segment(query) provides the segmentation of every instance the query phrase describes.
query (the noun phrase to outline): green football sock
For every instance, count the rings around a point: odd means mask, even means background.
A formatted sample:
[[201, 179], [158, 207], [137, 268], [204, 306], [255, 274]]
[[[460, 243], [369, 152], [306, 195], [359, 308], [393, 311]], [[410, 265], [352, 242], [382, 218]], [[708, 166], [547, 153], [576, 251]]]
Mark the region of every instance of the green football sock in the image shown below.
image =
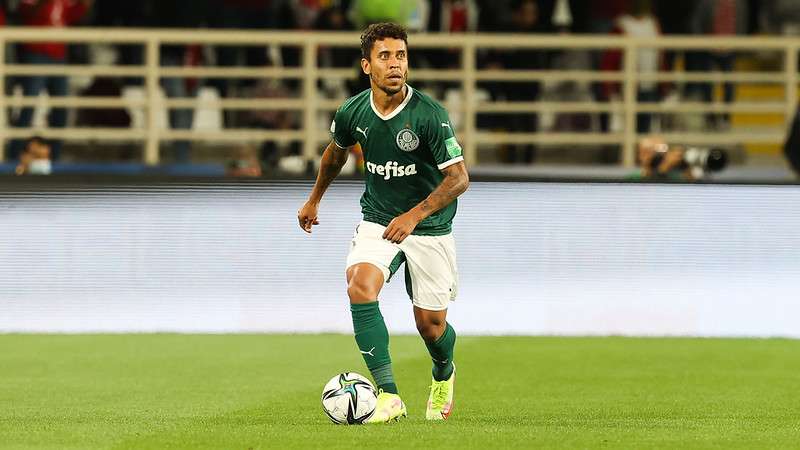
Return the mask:
[[454, 369], [453, 360], [454, 349], [456, 338], [455, 331], [448, 322], [444, 332], [434, 343], [425, 342], [431, 356], [433, 363], [432, 374], [435, 381], [443, 381], [449, 379]]
[[386, 392], [397, 394], [398, 390], [393, 375], [389, 350], [389, 335], [377, 301], [364, 304], [351, 304], [350, 306], [356, 342], [367, 366], [379, 388]]

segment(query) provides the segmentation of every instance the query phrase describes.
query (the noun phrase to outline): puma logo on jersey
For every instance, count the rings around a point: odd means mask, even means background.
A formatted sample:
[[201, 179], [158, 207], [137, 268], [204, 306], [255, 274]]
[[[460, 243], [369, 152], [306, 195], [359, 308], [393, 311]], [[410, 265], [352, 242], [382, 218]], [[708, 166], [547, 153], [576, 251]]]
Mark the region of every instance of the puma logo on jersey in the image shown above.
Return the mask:
[[369, 126], [362, 130], [361, 128], [357, 126], [356, 129], [356, 131], [362, 133], [364, 136], [366, 140]]
[[381, 165], [370, 162], [366, 162], [366, 169], [368, 172], [382, 176], [384, 180], [388, 180], [393, 177], [399, 177], [418, 174], [417, 173], [415, 164], [411, 164], [406, 166], [400, 165], [395, 161], [387, 161], [385, 164]]
[[446, 128], [451, 128], [449, 123], [441, 123], [441, 127]]
[[368, 351], [364, 351], [359, 349], [360, 353], [367, 355], [373, 356], [374, 358], [373, 350], [374, 352], [375, 347], [373, 347]]

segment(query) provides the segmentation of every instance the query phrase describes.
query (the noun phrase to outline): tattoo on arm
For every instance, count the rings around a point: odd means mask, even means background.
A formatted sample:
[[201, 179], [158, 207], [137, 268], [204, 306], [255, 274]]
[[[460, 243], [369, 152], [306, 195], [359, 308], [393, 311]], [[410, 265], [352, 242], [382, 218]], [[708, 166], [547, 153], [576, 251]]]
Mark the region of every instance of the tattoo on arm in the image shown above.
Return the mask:
[[424, 199], [420, 206], [421, 210], [425, 212], [429, 211], [432, 207], [429, 202], [428, 199]]
[[417, 206], [424, 219], [432, 214], [448, 205], [467, 189], [469, 182], [468, 176], [463, 163], [458, 165], [460, 167], [452, 166], [445, 170], [445, 177], [438, 187], [424, 200]]
[[430, 202], [426, 199], [430, 208], [432, 202], [439, 209], [445, 206], [457, 198], [463, 191], [463, 184], [457, 176], [447, 175], [439, 187], [432, 192], [429, 197]]

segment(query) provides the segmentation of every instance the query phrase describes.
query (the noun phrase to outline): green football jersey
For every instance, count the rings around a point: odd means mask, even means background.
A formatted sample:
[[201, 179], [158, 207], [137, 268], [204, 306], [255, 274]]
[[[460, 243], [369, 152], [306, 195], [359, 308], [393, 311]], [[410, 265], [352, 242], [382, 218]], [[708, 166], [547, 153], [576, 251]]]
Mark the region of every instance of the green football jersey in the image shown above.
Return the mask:
[[[408, 211], [425, 199], [444, 180], [442, 169], [463, 160], [462, 150], [455, 137], [447, 112], [438, 102], [407, 85], [407, 94], [402, 103], [388, 115], [380, 115], [374, 106], [370, 88], [345, 101], [337, 111], [331, 126], [332, 139], [339, 148], [347, 148], [359, 142], [363, 150], [365, 163], [365, 191], [361, 198], [362, 213], [365, 220], [386, 226], [396, 217]], [[412, 234], [418, 235], [442, 235], [450, 233], [457, 206], [455, 201], [420, 222]]]

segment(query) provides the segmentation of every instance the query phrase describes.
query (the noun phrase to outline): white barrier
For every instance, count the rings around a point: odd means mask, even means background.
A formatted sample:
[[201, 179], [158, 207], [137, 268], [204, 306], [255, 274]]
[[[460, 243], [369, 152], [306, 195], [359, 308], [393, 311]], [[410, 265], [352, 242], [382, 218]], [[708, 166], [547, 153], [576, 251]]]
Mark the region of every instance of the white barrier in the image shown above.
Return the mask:
[[[474, 183], [462, 200], [455, 225], [461, 279], [460, 296], [451, 309], [450, 319], [461, 334], [502, 334], [766, 336], [800, 336], [800, 305], [796, 288], [800, 273], [800, 187], [758, 186]], [[297, 183], [178, 187], [135, 187], [63, 189], [36, 194], [5, 190], [0, 196], [0, 332], [351, 332], [344, 282], [344, 259], [359, 213], [360, 184], [336, 182], [324, 200], [319, 225], [309, 237], [299, 230], [294, 217], [310, 186]], [[381, 306], [392, 332], [415, 332], [410, 308], [401, 277], [386, 287]]]

